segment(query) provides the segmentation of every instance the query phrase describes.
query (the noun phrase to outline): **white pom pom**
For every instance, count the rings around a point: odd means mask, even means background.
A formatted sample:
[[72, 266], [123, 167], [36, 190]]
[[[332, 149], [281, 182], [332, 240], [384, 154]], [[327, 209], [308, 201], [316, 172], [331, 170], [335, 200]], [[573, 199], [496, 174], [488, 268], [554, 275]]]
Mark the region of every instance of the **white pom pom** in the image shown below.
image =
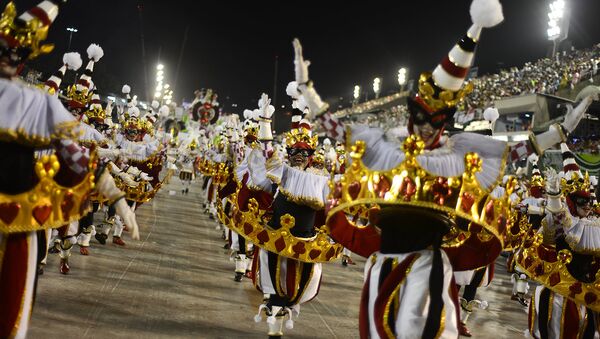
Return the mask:
[[533, 153], [528, 157], [528, 161], [533, 164], [537, 163], [539, 159], [537, 155], [538, 154]]
[[479, 308], [483, 310], [487, 309], [489, 305], [487, 301], [483, 300], [485, 301], [481, 301], [478, 306], [479, 306]]
[[298, 85], [296, 81], [289, 82], [286, 88], [286, 93], [291, 97], [294, 99], [299, 99], [297, 98], [301, 95], [300, 94], [298, 91]]
[[253, 113], [253, 111], [251, 110], [245, 109], [243, 112], [244, 119], [252, 119]]
[[68, 66], [67, 67], [68, 69], [77, 71], [81, 66], [82, 64], [82, 60], [80, 54], [76, 52], [68, 52], [70, 53], [65, 53], [63, 57], [63, 63]]
[[489, 107], [487, 108], [486, 108], [483, 114], [484, 119], [492, 123], [499, 117], [499, 113], [497, 109], [493, 107]]
[[88, 48], [87, 51], [88, 57], [96, 62], [100, 60], [104, 54], [103, 50], [99, 45], [95, 44], [91, 44]]
[[470, 7], [470, 12], [471, 18], [473, 23], [478, 26], [483, 28], [487, 28], [495, 26], [502, 22], [504, 18], [503, 15], [502, 6], [498, 0], [473, 0]]
[[331, 140], [329, 138], [325, 138], [323, 141], [323, 145], [331, 145]]
[[129, 115], [132, 116], [139, 117], [140, 112], [138, 108], [134, 106], [132, 108], [131, 106], [128, 110]]
[[160, 116], [165, 117], [167, 117], [170, 111], [169, 107], [165, 105], [163, 105], [159, 110], [159, 112]]
[[254, 316], [254, 320], [256, 323], [260, 323], [262, 320], [262, 316], [259, 314], [258, 314]]
[[122, 93], [125, 94], [129, 94], [131, 90], [131, 87], [128, 85], [124, 85], [122, 88]]
[[259, 109], [255, 109], [254, 111], [253, 109], [253, 117], [252, 115], [253, 120], [258, 120], [260, 116], [260, 111]]
[[294, 325], [294, 324], [293, 320], [289, 319], [285, 322], [285, 325], [286, 329], [290, 329], [289, 330], [293, 329]]
[[151, 106], [154, 109], [158, 109], [160, 105], [160, 103], [158, 101], [154, 100], [153, 99]]

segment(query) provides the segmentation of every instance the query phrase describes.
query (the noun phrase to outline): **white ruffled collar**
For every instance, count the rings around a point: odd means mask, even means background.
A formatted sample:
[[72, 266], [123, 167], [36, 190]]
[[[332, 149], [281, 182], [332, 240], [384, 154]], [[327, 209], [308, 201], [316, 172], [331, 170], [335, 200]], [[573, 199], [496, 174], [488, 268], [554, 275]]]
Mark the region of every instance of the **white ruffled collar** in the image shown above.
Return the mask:
[[328, 184], [329, 177], [322, 175], [313, 173], [309, 171], [298, 169], [285, 164], [283, 166], [283, 176], [279, 188], [279, 192], [283, 194], [288, 199], [298, 204], [305, 205], [317, 210], [324, 208], [329, 189]]
[[55, 96], [51, 96], [39, 89], [27, 86], [17, 81], [12, 81], [0, 78], [0, 140], [18, 143], [34, 147], [43, 147], [49, 145], [52, 139], [77, 138], [75, 127], [79, 124]]

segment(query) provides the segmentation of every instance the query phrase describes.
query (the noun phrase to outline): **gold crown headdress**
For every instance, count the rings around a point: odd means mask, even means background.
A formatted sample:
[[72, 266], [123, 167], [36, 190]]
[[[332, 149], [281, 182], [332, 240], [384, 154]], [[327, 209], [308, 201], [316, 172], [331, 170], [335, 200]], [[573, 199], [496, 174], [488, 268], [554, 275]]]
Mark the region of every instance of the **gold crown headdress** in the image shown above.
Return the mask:
[[[404, 141], [403, 148], [405, 155], [404, 161], [393, 169], [382, 171], [371, 170], [363, 164], [362, 158], [366, 147], [363, 141], [359, 141], [352, 146], [350, 154], [352, 161], [339, 181], [330, 183], [331, 199], [332, 203], [327, 222], [339, 222], [340, 217], [351, 226], [355, 224], [354, 217], [369, 220], [369, 209], [376, 206], [404, 206], [422, 210], [427, 210], [434, 214], [447, 216], [449, 221], [465, 220], [470, 225], [467, 232], [450, 223], [450, 231], [444, 240], [444, 247], [459, 247], [470, 242], [466, 240], [475, 237], [492, 248], [501, 249], [509, 221], [512, 217], [510, 197], [516, 187], [516, 180], [508, 180], [504, 192], [499, 198], [492, 195], [489, 189], [481, 186], [475, 174], [482, 169], [482, 159], [475, 153], [467, 153], [464, 158], [465, 170], [462, 175], [451, 177], [444, 177], [427, 172], [416, 159], [424, 150], [424, 142], [415, 135], [411, 135]], [[398, 225], [398, 227], [419, 227], [412, 225]], [[335, 216], [339, 211], [342, 216]]]
[[309, 148], [313, 150], [317, 148], [318, 144], [318, 135], [312, 135], [310, 123], [306, 120], [301, 120], [298, 122], [292, 122], [292, 129], [288, 132], [285, 133], [286, 145], [289, 149], [301, 145]]
[[4, 39], [10, 47], [17, 48], [17, 47], [29, 49], [28, 59], [32, 59], [42, 54], [50, 53], [54, 49], [54, 44], [41, 44], [47, 37], [49, 27], [53, 22], [58, 14], [59, 8], [59, 1], [55, 0], [44, 0], [35, 7], [27, 11], [18, 17], [15, 4], [12, 1], [7, 4], [0, 18], [0, 38]]
[[325, 164], [325, 151], [321, 148], [313, 155], [312, 162], [314, 164]]
[[90, 109], [84, 113], [88, 119], [90, 121], [94, 120], [98, 122], [104, 123], [107, 115], [106, 110], [102, 108], [100, 98], [100, 96], [94, 91], [92, 94], [90, 104]]
[[585, 175], [581, 173], [579, 166], [576, 162], [573, 154], [565, 143], [561, 143], [561, 149], [563, 161], [563, 172], [564, 174], [561, 180], [561, 187], [564, 194], [569, 194], [577, 192], [585, 192], [589, 191], [590, 184], [589, 173], [586, 171]]

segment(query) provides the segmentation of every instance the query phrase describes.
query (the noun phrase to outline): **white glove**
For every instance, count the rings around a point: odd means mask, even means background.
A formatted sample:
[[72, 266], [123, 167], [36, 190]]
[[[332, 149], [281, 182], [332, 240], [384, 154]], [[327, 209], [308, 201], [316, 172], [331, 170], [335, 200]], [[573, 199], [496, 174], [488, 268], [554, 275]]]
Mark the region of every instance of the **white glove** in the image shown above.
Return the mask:
[[147, 176], [149, 175], [143, 172], [142, 171], [139, 177], [143, 180], [148, 181], [154, 180], [153, 179], [153, 177], [149, 176]]
[[546, 178], [546, 182], [545, 187], [547, 193], [553, 195], [560, 193], [560, 178], [554, 168], [550, 167], [549, 167], [545, 170], [544, 174]]
[[308, 66], [310, 65], [310, 61], [303, 59], [302, 47], [298, 39], [294, 39], [293, 43], [295, 54], [295, 77], [298, 84], [298, 89], [300, 92], [310, 111], [308, 118], [310, 119], [323, 113], [328, 109], [328, 105], [322, 101], [320, 97], [312, 85], [309, 81], [308, 70]]
[[545, 187], [547, 195], [548, 203], [546, 208], [549, 212], [554, 213], [561, 212], [562, 208], [560, 184], [560, 177], [553, 168], [548, 168], [544, 173], [546, 177], [546, 183]]
[[140, 239], [139, 231], [139, 227], [136, 221], [135, 215], [124, 199], [121, 199], [114, 204], [116, 212], [121, 218], [124, 224], [130, 227], [132, 239], [136, 240]]
[[262, 141], [269, 141], [273, 139], [271, 128], [271, 122], [270, 120], [275, 110], [271, 104], [267, 94], [263, 93], [258, 103], [259, 109], [259, 128], [258, 139]]
[[303, 55], [302, 46], [296, 37], [293, 41], [293, 45], [295, 53], [295, 58], [294, 62], [295, 66], [295, 80], [299, 85], [308, 83], [309, 79], [308, 72], [308, 68], [310, 64], [310, 61], [304, 60]]
[[568, 105], [567, 114], [566, 112], [565, 118], [562, 124], [568, 132], [572, 132], [576, 128], [580, 121], [583, 117], [589, 106], [595, 98], [591, 94], [583, 99], [575, 109], [573, 109], [572, 105]]
[[129, 166], [125, 172], [135, 177], [138, 177], [142, 172], [137, 167], [133, 166]]
[[130, 175], [124, 172], [120, 172], [119, 174], [118, 172], [118, 177], [122, 179], [124, 183], [131, 187], [136, 187], [140, 184], [134, 180]]

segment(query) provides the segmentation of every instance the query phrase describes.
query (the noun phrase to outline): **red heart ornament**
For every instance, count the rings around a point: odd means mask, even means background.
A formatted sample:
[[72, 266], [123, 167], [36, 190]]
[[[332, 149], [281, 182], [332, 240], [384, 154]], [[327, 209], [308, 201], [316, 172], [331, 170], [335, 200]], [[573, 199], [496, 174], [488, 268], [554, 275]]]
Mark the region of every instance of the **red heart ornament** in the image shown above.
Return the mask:
[[461, 206], [463, 211], [465, 212], [469, 212], [473, 204], [475, 199], [473, 195], [474, 194], [472, 194], [468, 192], [464, 192], [462, 195]]
[[359, 182], [355, 181], [348, 186], [348, 192], [353, 200], [357, 198], [361, 188], [361, 186]]
[[46, 222], [50, 215], [52, 211], [52, 207], [49, 205], [45, 205], [43, 206], [39, 206], [34, 208], [32, 213], [35, 220], [37, 221], [40, 226], [44, 224]]
[[2, 220], [6, 225], [10, 225], [15, 219], [17, 216], [19, 212], [21, 207], [20, 204], [14, 202], [12, 203], [4, 203], [0, 204], [0, 220]]

